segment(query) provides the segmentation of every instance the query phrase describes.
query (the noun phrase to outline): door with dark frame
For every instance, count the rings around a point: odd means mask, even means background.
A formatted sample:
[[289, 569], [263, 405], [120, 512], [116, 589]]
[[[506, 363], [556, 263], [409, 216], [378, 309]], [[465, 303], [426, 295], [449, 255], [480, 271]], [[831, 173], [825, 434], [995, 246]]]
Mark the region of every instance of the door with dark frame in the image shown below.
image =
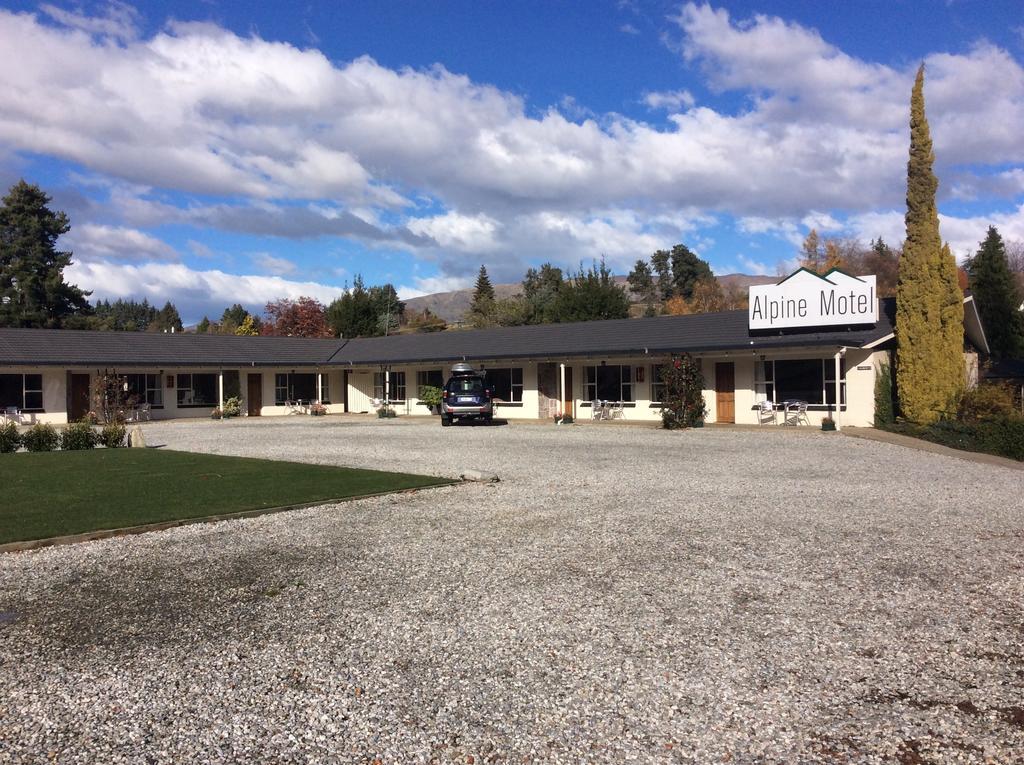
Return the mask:
[[70, 421], [77, 422], [86, 416], [90, 410], [90, 374], [72, 374], [70, 376], [68, 411]]
[[733, 362], [718, 362], [715, 367], [716, 417], [716, 423], [735, 423], [735, 374]]
[[247, 379], [247, 412], [248, 416], [260, 416], [262, 407], [262, 373], [249, 373]]

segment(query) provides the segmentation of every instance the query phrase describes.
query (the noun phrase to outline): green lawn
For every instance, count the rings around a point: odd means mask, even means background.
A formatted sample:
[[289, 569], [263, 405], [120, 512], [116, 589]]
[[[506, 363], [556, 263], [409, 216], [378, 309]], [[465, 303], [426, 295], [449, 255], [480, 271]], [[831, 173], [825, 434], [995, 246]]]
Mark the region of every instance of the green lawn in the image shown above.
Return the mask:
[[0, 454], [0, 543], [39, 539], [77, 533], [289, 505], [451, 483], [445, 479], [416, 475], [151, 449], [101, 449], [88, 451]]

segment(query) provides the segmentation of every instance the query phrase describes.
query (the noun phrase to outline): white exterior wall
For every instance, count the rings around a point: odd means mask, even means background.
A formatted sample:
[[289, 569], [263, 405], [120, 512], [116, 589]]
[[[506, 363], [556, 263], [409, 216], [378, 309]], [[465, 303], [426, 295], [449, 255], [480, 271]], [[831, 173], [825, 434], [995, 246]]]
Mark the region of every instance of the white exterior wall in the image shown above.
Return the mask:
[[[585, 366], [600, 366], [602, 361], [609, 365], [627, 365], [633, 368], [633, 405], [624, 407], [624, 420], [655, 421], [660, 420], [660, 407], [651, 403], [652, 365], [666, 362], [664, 357], [641, 356], [566, 360], [550, 359], [544, 363], [565, 363], [572, 375], [572, 395], [577, 420], [591, 419], [591, 409], [584, 395]], [[839, 416], [839, 424], [863, 427], [872, 426], [874, 415], [874, 388], [877, 369], [890, 356], [887, 351], [849, 349], [845, 352], [847, 405]], [[737, 424], [757, 424], [755, 366], [761, 354], [701, 355], [699, 359], [705, 381], [704, 390], [708, 424], [716, 422], [715, 363], [733, 362], [735, 377], [735, 419]], [[360, 367], [348, 369], [347, 392], [344, 388], [345, 368], [334, 367], [320, 372], [328, 378], [331, 404], [327, 406], [329, 414], [344, 412], [346, 392], [349, 412], [372, 412], [373, 373], [380, 368]], [[28, 414], [22, 419], [28, 424], [35, 422], [63, 423], [67, 421], [68, 372], [96, 374], [98, 370], [81, 368], [57, 369], [0, 368], [0, 373], [42, 373], [44, 413]], [[539, 412], [538, 362], [507, 360], [481, 362], [467, 361], [478, 368], [522, 367], [523, 371], [522, 403], [497, 405], [496, 416], [509, 419], [544, 419], [548, 414]], [[191, 373], [210, 374], [209, 368], [123, 368], [116, 371], [121, 374], [144, 373], [159, 375], [164, 402], [163, 409], [152, 409], [151, 419], [209, 417], [213, 406], [178, 407], [176, 388], [166, 388], [167, 376]], [[246, 410], [247, 374], [262, 374], [263, 402], [261, 414], [265, 416], [286, 415], [291, 410], [274, 404], [275, 374], [292, 372], [317, 374], [316, 367], [243, 367], [238, 369], [244, 414]], [[406, 374], [407, 401], [394, 407], [400, 415], [431, 416], [429, 409], [418, 402], [416, 372], [440, 368], [445, 379], [451, 374], [450, 363], [392, 367]], [[802, 350], [765, 352], [766, 360], [799, 359], [833, 359], [835, 347]], [[824, 410], [809, 410], [807, 419], [816, 426], [828, 413]], [[638, 367], [644, 370], [644, 382], [635, 382]]]

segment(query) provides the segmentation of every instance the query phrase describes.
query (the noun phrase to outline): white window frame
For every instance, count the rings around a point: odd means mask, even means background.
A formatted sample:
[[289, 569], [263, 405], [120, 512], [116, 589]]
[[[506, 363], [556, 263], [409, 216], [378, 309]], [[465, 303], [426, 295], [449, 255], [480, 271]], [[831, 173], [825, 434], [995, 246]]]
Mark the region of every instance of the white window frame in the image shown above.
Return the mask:
[[[397, 395], [386, 397], [390, 403], [401, 403], [405, 402], [407, 393], [405, 372], [393, 370], [390, 373], [390, 384], [391, 390]], [[374, 389], [373, 398], [383, 401], [385, 397], [384, 387], [385, 383], [385, 372], [374, 372]]]
[[[510, 388], [510, 398], [506, 400], [502, 398], [501, 403], [522, 403], [523, 399], [524, 381], [524, 371], [522, 367], [499, 367], [486, 369], [485, 386], [494, 391], [493, 387], [489, 384], [487, 378], [496, 372], [500, 371], [509, 373]], [[518, 372], [519, 382], [515, 382], [516, 372]]]
[[[773, 405], [778, 405], [778, 387], [776, 383], [775, 365], [776, 361], [810, 361], [816, 358], [789, 358], [771, 359], [755, 362], [755, 402], [770, 400]], [[833, 356], [820, 359], [822, 366], [822, 403], [810, 403], [809, 406], [816, 410], [825, 410], [836, 405], [828, 403], [829, 392], [835, 389], [835, 361]], [[847, 373], [845, 357], [841, 362], [840, 401], [840, 410], [844, 410], [848, 407], [847, 396]], [[771, 386], [772, 396], [768, 398], [767, 387]]]

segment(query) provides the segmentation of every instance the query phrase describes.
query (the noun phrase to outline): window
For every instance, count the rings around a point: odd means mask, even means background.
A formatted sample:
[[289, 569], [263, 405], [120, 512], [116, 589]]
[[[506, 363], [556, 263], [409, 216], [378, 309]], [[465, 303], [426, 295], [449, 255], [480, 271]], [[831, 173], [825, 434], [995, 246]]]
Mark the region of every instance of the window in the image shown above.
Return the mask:
[[421, 370], [417, 371], [417, 397], [422, 399], [422, 388], [428, 386], [439, 388], [444, 388], [444, 379], [442, 370], [437, 369], [435, 370]]
[[504, 402], [510, 402], [521, 403], [523, 399], [523, 368], [497, 368], [486, 370], [486, 380], [488, 387], [492, 390], [494, 398]]
[[664, 393], [664, 384], [661, 379], [661, 373], [664, 365], [652, 365], [651, 370], [650, 395], [650, 400], [653, 404], [662, 402]]
[[[277, 373], [275, 377], [275, 405], [283, 405], [290, 401], [312, 401], [317, 398], [316, 391], [316, 373]], [[325, 389], [325, 382], [321, 392]]]
[[[787, 400], [801, 400], [818, 407], [835, 406], [835, 358], [821, 359], [803, 359], [756, 362], [755, 367], [755, 392], [758, 401], [767, 400], [777, 404]], [[846, 406], [845, 358], [840, 365], [840, 389], [841, 405]]]
[[156, 374], [125, 374], [127, 395], [129, 399], [138, 404], [148, 404], [154, 408], [162, 408], [162, 390], [160, 386], [160, 376]]
[[14, 407], [22, 411], [33, 412], [43, 412], [42, 374], [5, 374], [0, 376], [0, 408]]
[[204, 373], [202, 374], [180, 374], [176, 375], [177, 399], [177, 405], [182, 408], [195, 407], [216, 406], [218, 402], [218, 378], [217, 374]]
[[390, 374], [390, 388], [389, 395], [385, 398], [385, 372], [380, 372], [374, 373], [374, 398], [382, 400], [386, 398], [390, 401], [404, 401], [406, 398], [406, 383], [405, 372], [392, 371]]
[[765, 401], [775, 402], [774, 361], [757, 361], [755, 364], [755, 401], [758, 403]]
[[596, 400], [604, 400], [628, 402], [633, 402], [632, 366], [605, 365], [603, 366], [585, 366], [584, 398], [591, 401]]

